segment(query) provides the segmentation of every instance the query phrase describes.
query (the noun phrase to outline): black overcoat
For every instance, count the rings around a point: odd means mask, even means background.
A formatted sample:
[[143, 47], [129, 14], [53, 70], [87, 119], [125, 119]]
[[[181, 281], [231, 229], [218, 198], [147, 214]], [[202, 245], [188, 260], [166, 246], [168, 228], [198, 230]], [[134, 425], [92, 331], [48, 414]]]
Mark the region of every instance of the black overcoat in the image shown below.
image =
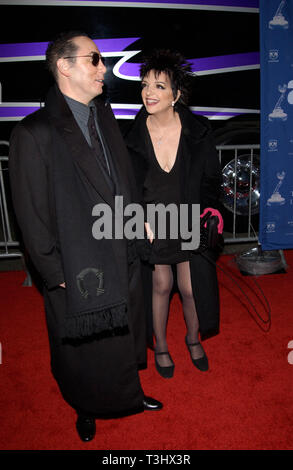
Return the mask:
[[[201, 214], [206, 207], [218, 209], [219, 205], [221, 183], [222, 179], [221, 169], [217, 152], [214, 146], [208, 119], [202, 116], [195, 116], [187, 107], [177, 104], [177, 110], [179, 114], [182, 126], [182, 157], [180, 178], [181, 182], [181, 202], [187, 204], [200, 204]], [[217, 253], [205, 251], [204, 255], [198, 254], [193, 255], [190, 262], [191, 279], [194, 297], [200, 325], [200, 332], [202, 340], [219, 332], [219, 297], [217, 276], [215, 264]], [[132, 126], [125, 136], [126, 143], [130, 154], [140, 193], [139, 197], [143, 202], [143, 193], [144, 181], [148, 170], [146, 126], [147, 113], [144, 106], [136, 117]], [[151, 292], [149, 287], [151, 283], [151, 271], [145, 264], [143, 273], [145, 287], [147, 291], [146, 295], [148, 310], [148, 318], [151, 318]], [[149, 321], [148, 334], [148, 343], [152, 344]]]
[[[138, 259], [128, 267], [126, 241], [120, 240], [118, 253], [114, 254], [120, 270], [120, 282], [127, 286], [128, 302], [129, 330], [119, 335], [93, 337], [81, 340], [64, 340], [60, 334], [60, 317], [66, 306], [65, 290], [58, 285], [64, 282], [63, 261], [58, 235], [54, 197], [52, 158], [53, 149], [65, 149], [82, 171], [90, 191], [95, 191], [97, 203], [104, 202], [113, 207], [113, 196], [104, 178], [92, 151], [75, 120], [60, 90], [55, 86], [49, 92], [45, 107], [30, 115], [23, 120], [14, 128], [10, 143], [10, 175], [14, 207], [26, 248], [43, 281], [46, 319], [48, 329], [51, 357], [51, 369], [65, 400], [78, 411], [101, 417], [109, 417], [142, 411], [143, 394], [137, 369], [146, 363], [145, 318], [143, 312], [140, 271]], [[95, 102], [102, 132], [115, 163], [119, 181], [130, 199], [134, 181], [130, 161], [124, 142], [110, 106], [101, 99], [96, 97]], [[52, 146], [50, 126], [54, 125], [56, 140]]]

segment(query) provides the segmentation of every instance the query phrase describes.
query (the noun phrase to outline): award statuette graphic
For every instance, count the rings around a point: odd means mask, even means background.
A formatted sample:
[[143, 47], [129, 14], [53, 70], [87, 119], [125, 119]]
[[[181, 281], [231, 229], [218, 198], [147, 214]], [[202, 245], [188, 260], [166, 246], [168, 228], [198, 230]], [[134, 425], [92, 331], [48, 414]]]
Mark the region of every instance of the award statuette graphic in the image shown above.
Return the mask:
[[283, 170], [282, 173], [277, 173], [277, 177], [279, 181], [273, 192], [273, 193], [267, 202], [267, 205], [271, 206], [274, 205], [281, 205], [285, 204], [285, 199], [280, 195], [279, 190], [282, 184], [285, 177], [285, 173]]
[[284, 100], [285, 98], [285, 94], [287, 90], [287, 85], [285, 84], [282, 86], [281, 84], [278, 88], [278, 89], [281, 94], [275, 106], [273, 111], [269, 115], [269, 121], [277, 120], [286, 121], [287, 119], [287, 115], [283, 110], [281, 106], [281, 104]]
[[286, 0], [282, 0], [278, 7], [278, 8], [273, 18], [269, 23], [269, 29], [277, 29], [279, 28], [288, 29], [289, 24], [287, 20], [285, 18], [282, 13], [282, 11], [286, 3]]

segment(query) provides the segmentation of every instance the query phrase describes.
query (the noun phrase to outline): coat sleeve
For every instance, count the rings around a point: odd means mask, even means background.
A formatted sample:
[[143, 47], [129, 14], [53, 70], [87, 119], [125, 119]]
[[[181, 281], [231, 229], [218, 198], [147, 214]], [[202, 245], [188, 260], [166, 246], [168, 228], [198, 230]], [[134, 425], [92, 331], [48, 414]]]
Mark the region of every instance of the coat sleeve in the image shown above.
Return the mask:
[[220, 210], [221, 187], [222, 181], [222, 174], [221, 167], [217, 151], [212, 138], [211, 133], [211, 129], [209, 129], [208, 133], [205, 139], [205, 144], [204, 155], [205, 153], [204, 171], [201, 183], [201, 192], [200, 190], [201, 198], [201, 212], [203, 212], [205, 208], [209, 207]]
[[33, 263], [40, 274], [48, 290], [64, 282], [64, 278], [61, 260], [56, 241], [56, 237], [51, 213], [52, 211], [52, 205], [50, 208], [50, 195], [48, 171], [48, 166], [41, 154], [40, 148], [33, 135], [23, 124], [19, 124], [14, 130], [10, 139], [9, 168], [10, 179], [13, 203], [16, 216], [23, 238], [24, 243]]

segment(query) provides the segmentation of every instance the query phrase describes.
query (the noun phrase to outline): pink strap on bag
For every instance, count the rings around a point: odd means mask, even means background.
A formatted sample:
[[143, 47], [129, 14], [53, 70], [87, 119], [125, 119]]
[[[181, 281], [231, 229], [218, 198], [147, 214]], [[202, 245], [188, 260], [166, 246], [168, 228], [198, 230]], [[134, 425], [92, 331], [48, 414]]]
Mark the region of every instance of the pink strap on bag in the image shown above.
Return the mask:
[[[222, 234], [223, 230], [224, 224], [222, 216], [218, 210], [211, 208], [205, 208], [204, 212], [201, 215], [202, 218], [209, 210], [211, 212], [211, 216], [217, 216], [219, 220], [218, 227], [218, 233]], [[205, 225], [206, 227], [206, 224]]]

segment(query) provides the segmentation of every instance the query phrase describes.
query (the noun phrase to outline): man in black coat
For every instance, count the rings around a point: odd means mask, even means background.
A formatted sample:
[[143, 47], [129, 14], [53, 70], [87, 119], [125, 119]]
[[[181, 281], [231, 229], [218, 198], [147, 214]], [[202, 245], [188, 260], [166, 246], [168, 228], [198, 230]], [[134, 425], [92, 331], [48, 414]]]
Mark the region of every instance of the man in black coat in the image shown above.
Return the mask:
[[10, 141], [10, 176], [15, 211], [27, 250], [43, 281], [43, 290], [51, 356], [51, 368], [63, 397], [77, 412], [76, 428], [82, 441], [90, 441], [96, 433], [95, 419], [122, 416], [146, 410], [157, 410], [163, 408], [161, 403], [143, 394], [138, 372], [146, 362], [145, 318], [141, 290], [140, 265], [133, 246], [124, 238], [99, 238], [92, 233], [95, 204], [106, 204], [112, 211], [115, 220], [115, 197], [119, 195], [125, 205], [132, 201], [135, 193], [131, 164], [118, 126], [110, 107], [101, 97], [106, 69], [97, 46], [85, 33], [63, 33], [49, 45], [46, 56], [47, 64], [57, 83], [49, 92], [43, 108], [28, 116], [15, 127]]

